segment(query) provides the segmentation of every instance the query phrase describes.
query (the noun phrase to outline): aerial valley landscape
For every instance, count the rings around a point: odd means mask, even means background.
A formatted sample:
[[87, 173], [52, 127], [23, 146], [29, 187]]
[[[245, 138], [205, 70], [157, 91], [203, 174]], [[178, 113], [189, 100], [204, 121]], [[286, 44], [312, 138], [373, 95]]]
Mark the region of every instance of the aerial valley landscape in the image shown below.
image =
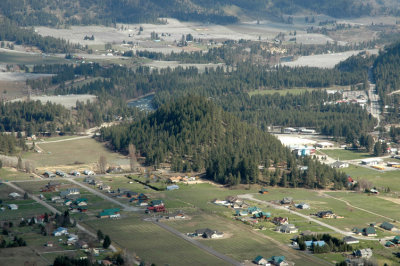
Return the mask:
[[339, 1], [237, 0], [0, 0], [0, 265], [25, 266], [158, 265], [281, 265], [332, 265], [361, 266], [400, 265], [400, 2], [396, 0], [343, 0]]

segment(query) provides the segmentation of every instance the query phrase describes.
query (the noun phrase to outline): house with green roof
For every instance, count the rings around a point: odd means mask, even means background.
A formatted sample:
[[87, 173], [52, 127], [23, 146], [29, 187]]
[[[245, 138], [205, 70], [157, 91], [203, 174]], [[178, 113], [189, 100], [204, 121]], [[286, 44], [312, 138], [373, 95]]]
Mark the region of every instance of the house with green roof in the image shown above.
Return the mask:
[[264, 265], [268, 264], [268, 261], [266, 259], [259, 255], [260, 256], [258, 256], [255, 258], [254, 258], [253, 262], [258, 265]]
[[101, 212], [99, 214], [99, 218], [119, 218], [120, 216], [120, 210], [119, 208], [115, 208], [113, 209], [105, 209]]
[[383, 222], [380, 226], [382, 228], [389, 231], [393, 231], [395, 228], [396, 227], [392, 224], [387, 222]]
[[391, 241], [394, 243], [398, 245], [400, 244], [400, 236], [395, 236], [393, 240]]
[[269, 261], [272, 265], [281, 266], [285, 266], [289, 265], [285, 260], [285, 256], [272, 256], [272, 257], [268, 259], [268, 263]]
[[363, 229], [364, 235], [369, 236], [377, 236], [375, 228], [371, 226], [368, 227]]
[[74, 205], [81, 206], [86, 206], [88, 201], [86, 198], [78, 198], [74, 203], [76, 204]]

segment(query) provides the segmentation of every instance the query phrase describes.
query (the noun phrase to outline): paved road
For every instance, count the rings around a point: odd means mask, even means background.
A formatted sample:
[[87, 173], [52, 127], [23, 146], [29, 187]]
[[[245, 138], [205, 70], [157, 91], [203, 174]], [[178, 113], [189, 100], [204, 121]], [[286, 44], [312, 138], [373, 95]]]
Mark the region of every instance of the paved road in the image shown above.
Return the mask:
[[226, 262], [230, 264], [238, 266], [242, 266], [243, 264], [225, 255], [220, 253], [209, 247], [199, 242], [192, 238], [191, 238], [175, 229], [163, 223], [158, 222], [153, 220], [152, 222], [157, 225], [175, 235], [187, 241], [193, 245]]
[[[306, 219], [310, 221], [314, 222], [331, 230], [342, 235], [355, 237], [353, 233], [351, 232], [347, 232], [316, 219], [309, 216], [296, 211], [290, 210], [282, 206], [276, 205], [266, 201], [259, 200], [255, 198], [254, 198], [252, 194], [245, 194], [243, 195], [238, 195], [239, 198], [241, 198], [257, 202], [261, 204], [263, 204], [273, 208], [286, 211]], [[356, 238], [366, 240], [371, 240], [378, 241], [378, 239], [374, 239], [366, 237], [357, 236]]]
[[[36, 196], [32, 194], [28, 194], [28, 196], [43, 206], [49, 210], [54, 213], [57, 213], [61, 215], [62, 213], [55, 208], [44, 201], [40, 199]], [[97, 239], [97, 235], [94, 233], [90, 231], [78, 223], [77, 222], [76, 226], [79, 230], [84, 232], [96, 239]], [[21, 188], [10, 182], [7, 182], [3, 184], [5, 184], [18, 191], [24, 194], [25, 194], [26, 191]], [[114, 252], [116, 252], [118, 250], [112, 245], [111, 244], [110, 249]]]

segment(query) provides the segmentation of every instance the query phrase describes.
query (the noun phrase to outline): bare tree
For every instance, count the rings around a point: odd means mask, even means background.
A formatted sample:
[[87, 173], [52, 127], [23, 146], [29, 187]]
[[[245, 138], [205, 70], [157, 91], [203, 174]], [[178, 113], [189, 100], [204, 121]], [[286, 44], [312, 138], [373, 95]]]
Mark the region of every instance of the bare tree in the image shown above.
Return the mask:
[[18, 156], [17, 168], [16, 166], [16, 168], [21, 171], [23, 170], [23, 165], [21, 156]]
[[137, 171], [138, 165], [136, 154], [136, 150], [135, 146], [131, 143], [130, 142], [128, 149], [129, 149], [130, 165], [130, 169], [132, 172]]
[[103, 155], [101, 155], [99, 159], [98, 166], [99, 164], [99, 170], [101, 174], [105, 174], [106, 173], [107, 161], [106, 157]]

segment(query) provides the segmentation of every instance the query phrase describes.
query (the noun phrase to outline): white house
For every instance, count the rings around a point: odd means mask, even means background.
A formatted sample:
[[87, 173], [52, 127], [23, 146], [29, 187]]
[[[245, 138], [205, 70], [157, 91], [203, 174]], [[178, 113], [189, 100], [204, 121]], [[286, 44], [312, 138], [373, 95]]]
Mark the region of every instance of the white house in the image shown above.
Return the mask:
[[21, 197], [21, 195], [20, 194], [16, 192], [13, 192], [9, 194], [9, 197], [13, 199], [16, 199]]
[[53, 235], [56, 236], [61, 236], [67, 234], [68, 234], [68, 233], [67, 229], [63, 227], [61, 227], [57, 228], [57, 229], [53, 231]]
[[8, 207], [10, 210], [18, 210], [18, 206], [15, 204], [9, 204]]
[[376, 165], [382, 162], [382, 159], [378, 158], [369, 158], [361, 160], [361, 163], [364, 165]]

